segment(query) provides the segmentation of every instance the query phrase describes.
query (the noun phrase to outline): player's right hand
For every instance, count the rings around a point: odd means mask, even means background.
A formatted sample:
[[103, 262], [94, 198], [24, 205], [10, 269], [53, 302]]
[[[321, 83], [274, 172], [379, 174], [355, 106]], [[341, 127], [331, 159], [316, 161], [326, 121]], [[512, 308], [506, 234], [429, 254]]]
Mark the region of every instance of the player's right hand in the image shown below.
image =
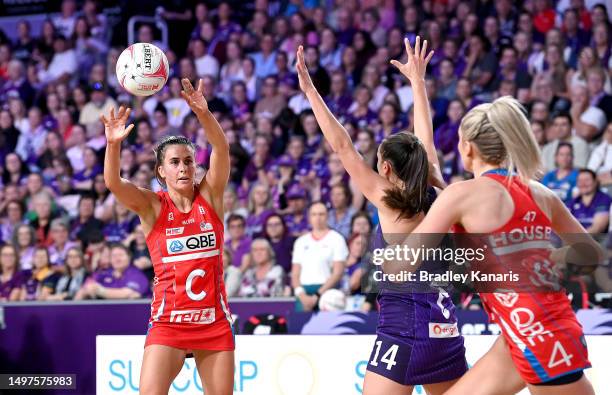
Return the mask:
[[131, 108], [125, 108], [121, 106], [116, 116], [115, 115], [114, 108], [111, 108], [109, 118], [108, 120], [103, 114], [99, 117], [105, 127], [105, 133], [108, 145], [109, 144], [121, 143], [127, 136], [133, 128], [135, 124], [130, 124], [126, 129], [125, 124], [131, 112]]
[[412, 48], [408, 39], [406, 37], [404, 40], [407, 56], [407, 62], [403, 64], [397, 60], [391, 60], [390, 63], [394, 66], [407, 78], [411, 81], [424, 80], [427, 66], [435, 51], [430, 51], [427, 55], [427, 40], [424, 40], [422, 48], [420, 42], [420, 36], [417, 35], [414, 49]]

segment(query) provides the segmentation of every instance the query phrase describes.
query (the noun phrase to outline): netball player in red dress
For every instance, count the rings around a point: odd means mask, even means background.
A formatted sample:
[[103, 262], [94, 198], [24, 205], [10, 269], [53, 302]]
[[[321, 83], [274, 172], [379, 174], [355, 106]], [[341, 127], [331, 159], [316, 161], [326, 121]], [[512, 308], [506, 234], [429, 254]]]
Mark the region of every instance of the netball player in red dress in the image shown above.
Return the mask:
[[120, 145], [134, 126], [124, 127], [131, 109], [120, 108], [117, 115], [111, 109], [110, 118], [100, 117], [104, 124], [107, 141], [104, 171], [105, 182], [109, 189], [121, 203], [139, 215], [145, 233], [155, 272], [153, 297], [140, 379], [140, 394], [167, 394], [172, 382], [182, 368], [186, 355], [192, 353], [206, 394], [229, 394], [233, 393], [234, 343], [232, 323], [224, 288], [222, 262], [223, 230], [223, 193], [229, 178], [230, 167], [229, 146], [221, 127], [209, 110], [202, 93], [202, 80], [195, 91], [188, 79], [183, 79], [183, 97], [197, 117], [207, 135], [207, 139], [212, 146], [210, 168], [198, 186], [195, 180], [196, 167], [193, 144], [183, 136], [168, 136], [160, 142], [156, 151], [156, 175], [168, 190], [156, 193], [139, 187], [120, 177]]
[[[459, 131], [459, 151], [465, 168], [474, 174], [474, 179], [449, 185], [437, 198], [421, 224], [414, 230], [412, 234], [443, 234], [454, 228], [456, 232], [487, 234], [489, 240], [495, 248], [496, 259], [522, 265], [518, 257], [544, 257], [551, 265], [550, 232], [558, 233], [565, 243], [587, 242], [601, 255], [600, 249], [554, 193], [534, 180], [540, 166], [540, 156], [538, 147], [522, 108], [515, 99], [504, 97], [493, 102], [475, 107], [463, 118]], [[581, 394], [585, 395], [594, 394], [593, 388], [582, 371], [590, 366], [584, 335], [563, 289], [555, 292], [507, 293], [480, 293], [483, 304], [491, 319], [500, 324], [502, 334], [493, 346], [445, 395], [471, 394], [514, 394], [526, 385], [532, 394], [569, 395]], [[545, 265], [532, 264], [534, 273]], [[510, 174], [515, 168], [518, 174]], [[410, 237], [407, 242], [414, 245]]]

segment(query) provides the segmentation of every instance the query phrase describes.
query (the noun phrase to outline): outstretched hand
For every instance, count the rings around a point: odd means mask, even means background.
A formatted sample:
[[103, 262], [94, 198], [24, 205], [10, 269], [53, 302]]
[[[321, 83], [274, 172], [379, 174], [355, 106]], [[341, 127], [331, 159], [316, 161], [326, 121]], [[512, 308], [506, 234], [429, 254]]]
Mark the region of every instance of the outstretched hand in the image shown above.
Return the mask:
[[110, 115], [108, 120], [104, 115], [100, 115], [100, 119], [104, 125], [106, 138], [108, 144], [121, 143], [127, 136], [133, 128], [135, 124], [130, 124], [126, 129], [125, 124], [131, 112], [131, 108], [125, 108], [121, 106], [116, 116], [113, 108], [110, 109]]
[[208, 111], [208, 105], [206, 100], [203, 94], [203, 83], [202, 79], [199, 80], [197, 89], [194, 89], [191, 83], [187, 78], [183, 78], [181, 81], [183, 89], [181, 92], [181, 96], [185, 99], [193, 112], [197, 115], [202, 115]]
[[414, 50], [413, 50], [408, 39], [406, 37], [404, 40], [407, 56], [407, 62], [403, 64], [397, 60], [391, 60], [390, 63], [394, 66], [406, 77], [411, 81], [424, 80], [427, 66], [434, 53], [433, 49], [427, 55], [427, 40], [424, 40], [422, 49], [420, 43], [420, 36], [417, 35]]
[[309, 74], [304, 58], [304, 51], [303, 46], [299, 45], [297, 52], [296, 70], [298, 75], [300, 89], [306, 94], [316, 90], [314, 85]]

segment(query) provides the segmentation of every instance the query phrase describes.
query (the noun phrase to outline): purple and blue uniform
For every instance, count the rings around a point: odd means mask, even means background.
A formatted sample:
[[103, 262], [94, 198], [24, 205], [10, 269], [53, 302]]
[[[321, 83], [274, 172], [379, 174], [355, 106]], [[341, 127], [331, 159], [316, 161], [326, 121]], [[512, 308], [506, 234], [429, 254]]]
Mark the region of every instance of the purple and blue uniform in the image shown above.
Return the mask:
[[[437, 383], [456, 379], [460, 377], [468, 370], [463, 339], [459, 332], [454, 304], [447, 293], [442, 288], [437, 292], [426, 284], [421, 283], [413, 286], [400, 285], [400, 289], [381, 289], [377, 298], [379, 306], [379, 321], [377, 329], [377, 337], [366, 369], [403, 385], [417, 385]], [[387, 244], [385, 240], [380, 226], [377, 226], [372, 242], [372, 248], [385, 248]], [[432, 273], [435, 269], [433, 262], [424, 262], [420, 269]], [[424, 289], [432, 289], [428, 293]]]

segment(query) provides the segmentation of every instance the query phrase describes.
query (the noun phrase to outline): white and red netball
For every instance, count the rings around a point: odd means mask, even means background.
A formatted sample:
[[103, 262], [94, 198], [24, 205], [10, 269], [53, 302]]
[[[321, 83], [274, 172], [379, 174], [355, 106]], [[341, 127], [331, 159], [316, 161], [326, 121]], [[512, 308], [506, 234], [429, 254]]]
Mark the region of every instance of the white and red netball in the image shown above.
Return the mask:
[[119, 57], [116, 66], [116, 75], [121, 86], [128, 92], [137, 96], [149, 96], [161, 90], [167, 81], [169, 72], [169, 67], [167, 58], [163, 51], [154, 45], [149, 43], [135, 43], [124, 50]]

